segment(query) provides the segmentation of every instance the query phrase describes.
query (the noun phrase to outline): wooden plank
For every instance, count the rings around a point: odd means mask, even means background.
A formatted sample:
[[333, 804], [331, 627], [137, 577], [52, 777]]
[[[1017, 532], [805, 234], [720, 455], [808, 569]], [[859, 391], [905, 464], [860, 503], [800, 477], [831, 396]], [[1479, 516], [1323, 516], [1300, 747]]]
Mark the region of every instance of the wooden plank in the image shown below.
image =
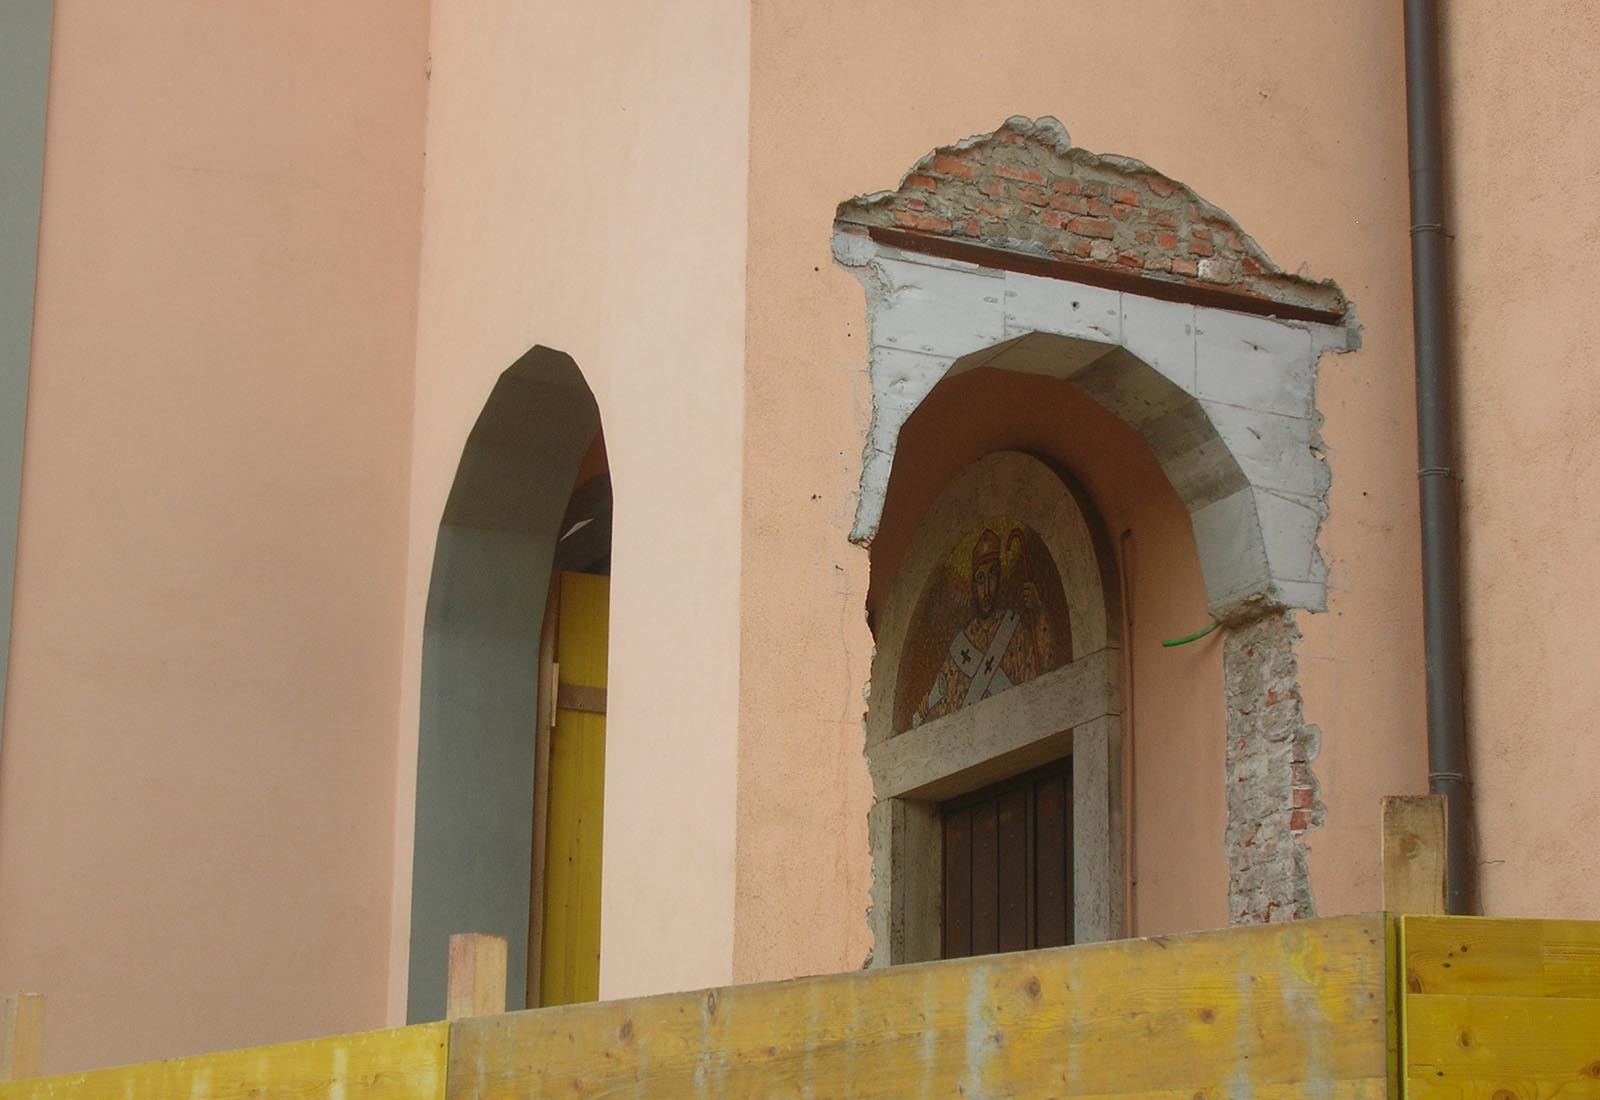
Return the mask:
[[447, 1000], [446, 1019], [454, 1020], [472, 1016], [506, 1012], [507, 1006], [507, 967], [508, 945], [504, 937], [480, 933], [451, 934], [448, 951]]
[[1163, 300], [1265, 316], [1325, 324], [1340, 324], [1344, 317], [1343, 306], [1338, 310], [1281, 302], [1244, 291], [1211, 285], [1178, 277], [1132, 272], [1124, 268], [1051, 256], [1047, 257], [988, 246], [922, 232], [872, 226], [866, 232], [873, 241], [903, 250], [947, 258], [989, 268], [1070, 281]]
[[1069, 911], [1068, 878], [1070, 856], [1066, 810], [1066, 779], [1058, 776], [1045, 779], [1038, 784], [1035, 797], [1036, 833], [1035, 844], [1036, 916], [1036, 936], [1040, 946], [1049, 947], [1068, 944], [1071, 924]]
[[602, 715], [607, 713], [607, 693], [605, 688], [563, 682], [558, 685], [556, 704], [558, 708]]
[[[607, 682], [609, 593], [607, 576], [561, 572], [556, 646], [560, 665], [556, 724], [552, 732], [545, 831], [545, 917], [542, 927], [539, 1004], [558, 1005], [591, 1000], [598, 996], [603, 825], [605, 729], [603, 702]], [[601, 708], [572, 706], [575, 690], [599, 694]]]
[[443, 1022], [214, 1054], [0, 1084], [0, 1100], [262, 1100], [279, 1097], [297, 1100], [440, 1100], [445, 1094], [449, 1025]]
[[1579, 998], [1600, 999], [1600, 922], [1405, 916], [1401, 927], [1407, 988], [1413, 993]]
[[579, 805], [578, 883], [576, 937], [573, 954], [575, 962], [574, 1000], [589, 1001], [598, 999], [600, 966], [604, 780], [605, 768], [606, 721], [604, 715], [584, 714], [585, 734], [582, 741], [582, 793]]
[[1029, 947], [1030, 895], [1028, 828], [1029, 789], [1024, 785], [1001, 793], [996, 802], [997, 829], [998, 925], [997, 934], [999, 951], [1023, 950]]
[[571, 955], [576, 920], [578, 823], [578, 774], [581, 767], [581, 733], [576, 727], [583, 724], [583, 716], [569, 714], [559, 717], [552, 732], [549, 765], [549, 798], [543, 843], [546, 848], [542, 932], [539, 1005], [557, 1005], [573, 1002], [574, 965]]
[[972, 955], [991, 954], [998, 950], [998, 830], [995, 799], [989, 798], [972, 806], [972, 916]]
[[45, 999], [43, 995], [35, 993], [19, 993], [5, 1001], [0, 1017], [0, 1082], [20, 1080], [39, 1076], [43, 1071], [43, 1046]]
[[1445, 804], [1442, 795], [1384, 797], [1382, 801], [1382, 889], [1384, 910], [1396, 914], [1443, 914], [1445, 910]]
[[1417, 1100], [1547, 1100], [1558, 1095], [1564, 1100], [1600, 1100], [1600, 1000], [1540, 997], [1447, 995], [1414, 995], [1406, 998], [1406, 1095]]
[[972, 809], [949, 811], [944, 817], [944, 886], [943, 954], [945, 958], [960, 958], [972, 955], [971, 916], [971, 853]]
[[[568, 712], [562, 719], [579, 738], [577, 771], [574, 776], [576, 827], [572, 939], [568, 957], [570, 980], [568, 1002], [591, 1001], [598, 998], [600, 957], [604, 787], [606, 720], [602, 711]], [[609, 576], [563, 573], [561, 579], [563, 606], [558, 645], [566, 665], [561, 678], [572, 687], [590, 689], [604, 699], [608, 678]]]
[[1545, 1100], [1558, 1094], [1565, 1100], [1600, 1100], [1600, 922], [1556, 921], [1439, 916], [1405, 916], [1401, 922], [1401, 950], [1406, 992], [1402, 1004], [1405, 1095], [1420, 1100]]
[[592, 1000], [598, 995], [600, 920], [599, 912], [602, 868], [605, 728], [604, 716], [563, 710], [552, 736], [550, 803], [546, 826], [546, 917], [542, 947], [540, 1003], [549, 1006]]
[[557, 656], [560, 662], [559, 677], [564, 684], [606, 689], [608, 673], [609, 577], [576, 573], [561, 573], [559, 580], [561, 605], [558, 626]]
[[1291, 1097], [1379, 1100], [1388, 1094], [1388, 929], [1383, 917], [1343, 917], [1151, 940], [1134, 940], [900, 967], [796, 981], [476, 1018], [453, 1026], [448, 1093], [455, 1100], [592, 1095], [710, 1100], [714, 1097], [968, 1097], [1040, 1097], [1287, 1100]]

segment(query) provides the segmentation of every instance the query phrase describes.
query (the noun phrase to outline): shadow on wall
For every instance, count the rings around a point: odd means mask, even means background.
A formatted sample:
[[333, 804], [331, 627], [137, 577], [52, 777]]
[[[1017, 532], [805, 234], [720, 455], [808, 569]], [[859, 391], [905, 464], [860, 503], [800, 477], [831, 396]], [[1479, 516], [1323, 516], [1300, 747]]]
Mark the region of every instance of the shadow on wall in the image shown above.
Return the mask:
[[[537, 346], [501, 374], [467, 440], [438, 531], [424, 630], [407, 1019], [410, 1023], [444, 1018], [448, 935], [472, 930], [505, 936], [509, 944], [508, 1004], [525, 1004], [532, 851], [533, 777], [541, 628], [564, 515], [575, 504], [574, 485], [601, 431], [595, 398], [575, 362], [564, 353]], [[609, 534], [609, 515], [589, 535]], [[609, 537], [605, 546], [585, 550], [609, 555]]]

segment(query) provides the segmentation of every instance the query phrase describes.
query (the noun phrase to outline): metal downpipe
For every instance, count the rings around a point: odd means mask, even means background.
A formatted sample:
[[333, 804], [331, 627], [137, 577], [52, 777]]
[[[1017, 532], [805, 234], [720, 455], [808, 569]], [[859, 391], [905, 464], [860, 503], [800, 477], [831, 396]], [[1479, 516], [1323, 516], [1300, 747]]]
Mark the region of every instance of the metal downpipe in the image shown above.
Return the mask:
[[1447, 322], [1447, 282], [1439, 53], [1436, 0], [1404, 0], [1406, 86], [1411, 215], [1411, 241], [1422, 551], [1424, 631], [1430, 791], [1446, 797], [1446, 906], [1449, 913], [1475, 913], [1477, 900], [1473, 834], [1474, 815], [1466, 739], [1462, 637], [1459, 502], [1454, 446], [1450, 333]]

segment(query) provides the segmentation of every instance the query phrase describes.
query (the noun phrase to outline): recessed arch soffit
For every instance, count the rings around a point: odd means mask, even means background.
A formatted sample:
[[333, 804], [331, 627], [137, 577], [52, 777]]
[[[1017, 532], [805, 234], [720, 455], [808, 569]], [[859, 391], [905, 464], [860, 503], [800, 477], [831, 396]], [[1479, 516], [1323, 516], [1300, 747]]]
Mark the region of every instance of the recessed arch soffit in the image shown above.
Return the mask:
[[1078, 386], [1136, 429], [1150, 445], [1189, 510], [1213, 615], [1235, 621], [1280, 608], [1324, 609], [1327, 571], [1316, 545], [1331, 476], [1321, 453], [1315, 385], [1321, 355], [1355, 348], [1359, 331], [1349, 304], [1336, 284], [1285, 273], [1225, 212], [1140, 161], [1076, 149], [1058, 120], [1016, 118], [989, 133], [935, 150], [917, 162], [896, 190], [854, 198], [839, 205], [834, 226], [834, 255], [867, 288], [873, 404], [853, 540], [866, 544], [875, 535], [901, 426], [943, 377], [982, 366], [1055, 376]]

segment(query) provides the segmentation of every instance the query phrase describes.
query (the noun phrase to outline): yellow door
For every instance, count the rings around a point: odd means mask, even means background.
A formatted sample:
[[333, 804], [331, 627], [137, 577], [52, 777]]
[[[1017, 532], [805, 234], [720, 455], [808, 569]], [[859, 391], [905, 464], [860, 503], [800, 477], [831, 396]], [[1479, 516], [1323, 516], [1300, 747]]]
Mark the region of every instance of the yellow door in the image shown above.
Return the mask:
[[609, 578], [590, 574], [560, 573], [558, 582], [555, 721], [550, 740], [545, 842], [544, 920], [540, 951], [540, 1004], [549, 1006], [598, 999], [602, 831], [604, 772]]

